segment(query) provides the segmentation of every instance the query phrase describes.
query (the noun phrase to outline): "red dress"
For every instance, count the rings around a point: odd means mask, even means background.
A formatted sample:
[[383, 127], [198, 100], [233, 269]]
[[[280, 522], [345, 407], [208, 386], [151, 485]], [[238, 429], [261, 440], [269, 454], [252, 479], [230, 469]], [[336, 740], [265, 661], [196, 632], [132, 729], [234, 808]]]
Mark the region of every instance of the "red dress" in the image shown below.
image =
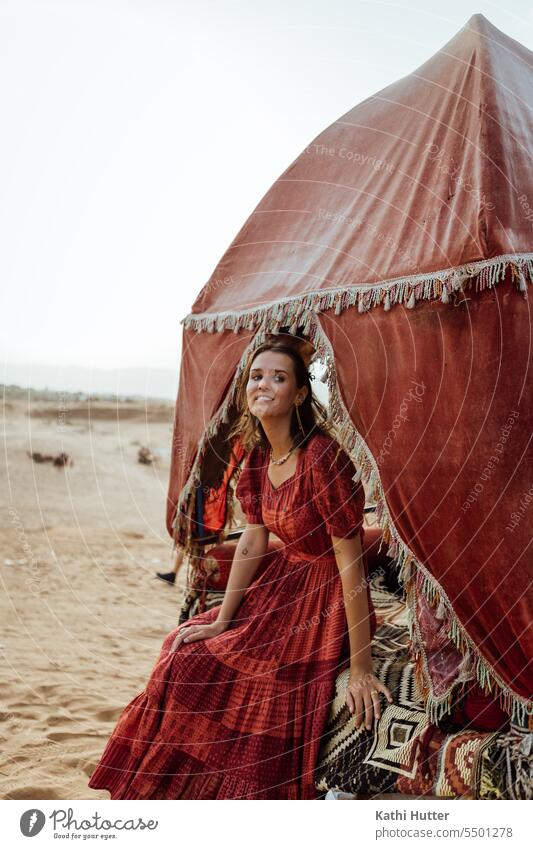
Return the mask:
[[[340, 574], [331, 547], [331, 535], [346, 538], [362, 532], [364, 493], [361, 483], [352, 482], [355, 469], [349, 457], [330, 436], [317, 431], [299, 454], [295, 474], [275, 489], [267, 476], [267, 457], [259, 446], [249, 453], [235, 491], [249, 523], [263, 523], [285, 543], [262, 574], [248, 586], [229, 628], [217, 637], [181, 644], [175, 653], [168, 653], [179, 628], [169, 633], [145, 689], [126, 706], [89, 781], [90, 788], [106, 788], [114, 799], [315, 799], [314, 769], [333, 697], [336, 675], [349, 665], [349, 641]], [[210, 623], [217, 617], [218, 607], [195, 615], [189, 622]], [[366, 587], [372, 637], [377, 626], [368, 585]]]

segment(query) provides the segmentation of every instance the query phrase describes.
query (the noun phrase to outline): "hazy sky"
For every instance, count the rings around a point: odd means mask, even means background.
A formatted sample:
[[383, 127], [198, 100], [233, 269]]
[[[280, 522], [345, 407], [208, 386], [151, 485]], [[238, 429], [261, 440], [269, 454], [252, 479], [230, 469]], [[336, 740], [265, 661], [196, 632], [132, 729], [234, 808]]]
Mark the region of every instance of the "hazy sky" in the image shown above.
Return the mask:
[[474, 13], [481, 12], [503, 31], [533, 49], [533, 1], [514, 0], [506, 3], [418, 0], [414, 3], [349, 0], [284, 0], [219, 2], [166, 0], [11, 0], [0, 0], [0, 98], [2, 129], [0, 136], [0, 351], [3, 361], [119, 368], [131, 366], [179, 368], [181, 321], [232, 238], [275, 179], [318, 133], [361, 100], [415, 69], [448, 41]]

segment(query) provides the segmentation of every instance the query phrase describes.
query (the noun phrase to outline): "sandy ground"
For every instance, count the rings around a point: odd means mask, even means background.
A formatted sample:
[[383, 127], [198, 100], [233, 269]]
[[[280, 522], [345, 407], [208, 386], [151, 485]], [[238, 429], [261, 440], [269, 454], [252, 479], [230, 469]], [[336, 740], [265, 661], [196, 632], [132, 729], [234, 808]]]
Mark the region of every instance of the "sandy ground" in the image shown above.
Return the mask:
[[[155, 571], [169, 571], [172, 559], [172, 543], [164, 524], [174, 406], [160, 404], [75, 404], [4, 398], [0, 540], [1, 607], [0, 662], [1, 666], [0, 713], [0, 796], [5, 799], [45, 798], [72, 799], [108, 798], [107, 792], [88, 789], [87, 781], [123, 708], [145, 685], [166, 634], [177, 625], [186, 569], [181, 570], [179, 585], [172, 587], [155, 578]], [[55, 454], [63, 451], [71, 455], [75, 464], [58, 468], [49, 463], [38, 464], [28, 457], [27, 451]], [[143, 465], [136, 460], [141, 443], [158, 455], [153, 465]]]

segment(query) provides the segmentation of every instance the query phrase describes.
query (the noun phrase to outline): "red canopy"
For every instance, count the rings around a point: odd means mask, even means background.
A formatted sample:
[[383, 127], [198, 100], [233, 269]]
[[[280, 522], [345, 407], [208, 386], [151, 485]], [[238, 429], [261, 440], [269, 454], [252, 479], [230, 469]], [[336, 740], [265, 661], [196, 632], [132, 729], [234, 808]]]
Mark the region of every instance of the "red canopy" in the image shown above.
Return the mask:
[[[341, 442], [361, 471], [368, 501], [376, 502], [379, 520], [406, 587], [411, 616], [412, 648], [419, 658], [419, 680], [434, 718], [449, 708], [453, 687], [471, 674], [499, 695], [518, 723], [533, 715], [531, 567], [533, 405], [527, 383], [532, 355], [528, 289], [533, 279], [533, 53], [492, 26], [482, 15], [475, 15], [451, 41], [416, 71], [364, 101], [321, 133], [271, 187], [230, 245], [184, 321], [182, 362], [176, 411], [167, 518], [168, 531], [188, 545], [195, 488], [206, 468], [229, 461], [223, 438], [234, 417], [234, 391], [249, 354], [270, 332], [288, 331], [308, 338], [326, 361], [332, 413]], [[456, 647], [456, 659], [439, 671], [439, 643], [450, 636]], [[436, 630], [431, 654], [421, 623]]]

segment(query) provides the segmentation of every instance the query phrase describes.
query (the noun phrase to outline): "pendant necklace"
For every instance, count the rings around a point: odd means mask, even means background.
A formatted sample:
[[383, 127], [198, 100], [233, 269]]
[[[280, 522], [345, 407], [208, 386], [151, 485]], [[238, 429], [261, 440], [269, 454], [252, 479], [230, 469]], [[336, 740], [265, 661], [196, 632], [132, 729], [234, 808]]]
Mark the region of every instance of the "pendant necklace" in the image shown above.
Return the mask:
[[270, 449], [270, 461], [275, 465], [280, 465], [284, 463], [295, 449], [294, 445], [282, 458], [278, 459], [274, 459], [272, 455], [272, 446]]

